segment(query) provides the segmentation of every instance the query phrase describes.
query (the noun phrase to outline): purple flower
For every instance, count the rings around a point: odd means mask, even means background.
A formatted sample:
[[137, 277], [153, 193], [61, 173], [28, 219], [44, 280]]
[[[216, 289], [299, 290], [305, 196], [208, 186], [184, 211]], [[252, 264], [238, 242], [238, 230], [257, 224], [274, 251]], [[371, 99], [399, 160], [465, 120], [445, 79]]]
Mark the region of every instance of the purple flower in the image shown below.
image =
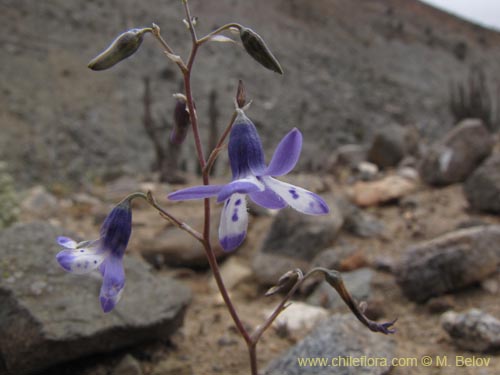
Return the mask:
[[264, 155], [261, 141], [254, 125], [240, 108], [230, 134], [228, 150], [233, 177], [232, 181], [225, 185], [213, 185], [199, 186], [183, 189], [168, 195], [170, 200], [183, 200], [198, 199], [217, 196], [217, 202], [224, 202], [219, 229], [219, 239], [224, 250], [230, 251], [238, 247], [243, 241], [246, 235], [248, 220], [248, 215], [246, 205], [246, 194], [257, 204], [266, 208], [275, 209], [281, 209], [288, 205], [300, 212], [312, 215], [320, 215], [328, 213], [329, 209], [325, 202], [318, 195], [296, 186], [276, 180], [273, 176], [283, 176], [292, 170], [298, 161], [302, 145], [302, 135], [298, 129], [294, 128], [283, 138], [276, 149], [269, 165], [265, 165]]
[[105, 313], [110, 312], [119, 301], [125, 285], [125, 275], [122, 262], [125, 251], [131, 234], [132, 218], [130, 203], [128, 199], [120, 203], [109, 213], [101, 227], [99, 239], [92, 241], [86, 241], [78, 243], [67, 237], [58, 237], [57, 241], [64, 249], [57, 254], [56, 258], [62, 268], [69, 272], [77, 274], [84, 274], [89, 273], [98, 268], [103, 277], [103, 282], [100, 292], [100, 302], [102, 309]]

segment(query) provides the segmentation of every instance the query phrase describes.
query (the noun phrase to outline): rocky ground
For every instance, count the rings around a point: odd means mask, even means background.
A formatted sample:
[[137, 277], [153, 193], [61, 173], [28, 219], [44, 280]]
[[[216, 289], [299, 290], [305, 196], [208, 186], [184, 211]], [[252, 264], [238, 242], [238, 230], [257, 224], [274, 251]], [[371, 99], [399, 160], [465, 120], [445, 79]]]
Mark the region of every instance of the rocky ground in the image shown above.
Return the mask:
[[[319, 265], [342, 270], [347, 287], [356, 299], [367, 301], [367, 314], [374, 319], [384, 321], [397, 318], [397, 333], [389, 337], [371, 332], [354, 319], [336, 295], [325, 285], [309, 285], [297, 296], [282, 320], [265, 333], [258, 347], [260, 368], [270, 374], [319, 373], [356, 373], [356, 368], [318, 368], [298, 369], [295, 361], [297, 356], [331, 357], [341, 355], [399, 358], [446, 357], [449, 366], [435, 363], [431, 366], [393, 367], [392, 374], [454, 374], [456, 356], [492, 358], [487, 367], [462, 365], [463, 374], [496, 374], [500, 372], [498, 353], [500, 342], [500, 308], [498, 301], [500, 290], [499, 257], [500, 219], [496, 214], [481, 213], [468, 192], [484, 189], [486, 196], [495, 184], [474, 185], [474, 178], [497, 159], [495, 153], [478, 168], [469, 167], [467, 184], [456, 182], [434, 187], [420, 182], [427, 169], [408, 167], [407, 162], [378, 171], [377, 165], [363, 160], [354, 168], [337, 167], [335, 175], [290, 175], [287, 180], [318, 192], [329, 202], [333, 212], [325, 218], [305, 218], [286, 208], [278, 214], [250, 206], [250, 228], [247, 240], [239, 250], [221, 262], [222, 273], [245, 325], [256, 328], [279, 301], [280, 296], [264, 297], [265, 291], [286, 269]], [[72, 346], [59, 354], [54, 363], [69, 359], [77, 359], [50, 369], [42, 374], [135, 374], [249, 374], [245, 343], [238, 335], [204, 262], [202, 250], [186, 236], [173, 234], [174, 228], [143, 203], [138, 203], [134, 209], [134, 228], [128, 256], [133, 259], [144, 257], [153, 267], [147, 278], [165, 278], [162, 283], [178, 282], [176, 302], [163, 302], [180, 307], [191, 298], [182, 323], [179, 319], [173, 330], [164, 325], [164, 318], [151, 317], [147, 327], [160, 318], [164, 334], [145, 332], [143, 323], [123, 312], [134, 304], [155, 305], [153, 298], [133, 284], [141, 282], [135, 277], [130, 278], [122, 303], [125, 310], [117, 309], [119, 319], [113, 323], [133, 335], [133, 326], [145, 335], [143, 340], [124, 341], [116, 331], [89, 324], [106, 340], [108, 347]], [[151, 190], [163, 206], [182, 219], [200, 226], [201, 202], [168, 203], [165, 193], [181, 187], [134, 179], [130, 177], [80, 192], [48, 191], [40, 186], [25, 192], [19, 218], [21, 222], [44, 221], [84, 239], [95, 237], [100, 223], [113, 203], [130, 191]], [[46, 324], [59, 339], [71, 342], [74, 321], [63, 313], [59, 327], [50, 320]], [[71, 293], [69, 276], [58, 270], [51, 255], [47, 260], [51, 275], [55, 273], [63, 294]], [[428, 147], [434, 150], [445, 144], [457, 155], [470, 155], [466, 146], [456, 147], [456, 134]], [[90, 287], [90, 294], [85, 299], [93, 316], [99, 316], [96, 288]], [[25, 228], [17, 223], [0, 238], [5, 247], [6, 238], [18, 238]], [[40, 306], [29, 304], [21, 292], [18, 297], [31, 313], [43, 318]], [[29, 292], [40, 296], [51, 285], [28, 284]], [[17, 368], [15, 344], [8, 358], [4, 352], [4, 362]], [[363, 369], [368, 374], [388, 373], [388, 367], [371, 367]], [[16, 293], [19, 287], [4, 277], [2, 290], [10, 288]], [[470, 137], [468, 124], [455, 128], [454, 132]], [[26, 224], [31, 232], [42, 232], [38, 224]], [[57, 249], [50, 239], [44, 239], [53, 254]], [[19, 277], [9, 260], [13, 278]], [[85, 328], [84, 334], [95, 338], [95, 334]], [[180, 284], [192, 290], [190, 295]], [[53, 236], [58, 230], [47, 229]], [[195, 176], [186, 176], [194, 182]]]

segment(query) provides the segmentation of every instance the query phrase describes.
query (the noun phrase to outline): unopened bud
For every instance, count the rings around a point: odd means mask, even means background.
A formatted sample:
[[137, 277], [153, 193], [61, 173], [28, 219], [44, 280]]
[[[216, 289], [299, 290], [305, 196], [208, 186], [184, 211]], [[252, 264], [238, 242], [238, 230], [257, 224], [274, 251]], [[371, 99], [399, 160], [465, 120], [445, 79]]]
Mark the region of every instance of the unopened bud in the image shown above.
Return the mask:
[[127, 31], [119, 35], [106, 50], [101, 53], [89, 62], [88, 67], [93, 70], [99, 71], [100, 70], [105, 70], [110, 68], [121, 61], [127, 58], [136, 52], [142, 43], [144, 34], [152, 30], [149, 28], [139, 29], [135, 28]]
[[190, 118], [189, 113], [186, 107], [186, 100], [182, 96], [178, 95], [176, 101], [174, 112], [174, 125], [172, 130], [170, 134], [170, 142], [174, 144], [178, 145], [182, 144], [186, 137], [189, 129], [190, 122]]
[[296, 269], [297, 270], [292, 270], [288, 271], [280, 277], [277, 284], [269, 289], [265, 294], [265, 296], [270, 296], [275, 294], [279, 292], [289, 290], [297, 281], [302, 274], [301, 271]]
[[242, 80], [239, 80], [238, 89], [237, 87], [236, 102], [237, 104], [240, 109], [244, 107], [246, 103], [246, 92], [245, 87]]
[[244, 47], [248, 54], [254, 58], [258, 62], [266, 68], [283, 75], [283, 71], [278, 61], [271, 52], [262, 38], [255, 32], [249, 28], [241, 27], [240, 32], [240, 37]]

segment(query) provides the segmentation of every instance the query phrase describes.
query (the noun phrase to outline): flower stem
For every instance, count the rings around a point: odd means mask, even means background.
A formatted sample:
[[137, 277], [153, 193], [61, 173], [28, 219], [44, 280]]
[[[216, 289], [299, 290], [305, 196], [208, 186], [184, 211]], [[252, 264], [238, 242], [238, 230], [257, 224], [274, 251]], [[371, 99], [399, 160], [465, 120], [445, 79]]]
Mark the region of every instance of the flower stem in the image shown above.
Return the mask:
[[[244, 339], [249, 349], [252, 375], [258, 375], [255, 347], [252, 343], [250, 336], [243, 324], [228, 293], [221, 275], [217, 260], [210, 242], [210, 203], [209, 199], [204, 199], [204, 215], [203, 242], [207, 258], [214, 277], [220, 293], [237, 328]], [[199, 131], [198, 121], [195, 109], [191, 86], [191, 76], [193, 65], [199, 45], [198, 41], [187, 2], [187, 0], [183, 0], [187, 20], [192, 39], [192, 47], [186, 68], [183, 72], [186, 100], [191, 122], [196, 151], [202, 172], [203, 185], [209, 185], [209, 176], [206, 167], [207, 163], [205, 159]]]

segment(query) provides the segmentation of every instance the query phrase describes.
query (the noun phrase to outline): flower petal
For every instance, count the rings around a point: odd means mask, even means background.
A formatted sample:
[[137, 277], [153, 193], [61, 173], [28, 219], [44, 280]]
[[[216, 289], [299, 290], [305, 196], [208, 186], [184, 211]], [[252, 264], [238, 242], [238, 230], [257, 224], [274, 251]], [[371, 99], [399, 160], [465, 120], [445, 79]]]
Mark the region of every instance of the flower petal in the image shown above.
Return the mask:
[[299, 158], [302, 146], [302, 134], [298, 129], [294, 128], [281, 140], [276, 149], [269, 165], [263, 175], [274, 176], [281, 176], [290, 172], [295, 166]]
[[253, 200], [252, 201], [261, 206], [270, 209], [281, 209], [287, 206], [287, 203], [278, 195], [273, 191], [266, 187], [265, 191], [249, 193], [249, 197]]
[[226, 201], [222, 211], [219, 229], [219, 239], [222, 246], [225, 251], [230, 251], [236, 249], [243, 241], [246, 235], [248, 223], [248, 214], [246, 204], [246, 199], [245, 195], [236, 193], [229, 197], [230, 198]]
[[284, 200], [288, 204], [293, 208], [302, 213], [313, 215], [320, 215], [329, 213], [329, 208], [323, 199], [317, 195], [309, 191], [293, 185], [279, 181], [270, 177], [263, 177], [262, 180], [267, 187], [272, 190]]
[[224, 201], [233, 194], [238, 193], [243, 194], [247, 194], [258, 191], [263, 191], [265, 187], [256, 177], [252, 176], [248, 176], [245, 178], [235, 180], [230, 183], [223, 186], [219, 193], [217, 197], [217, 202], [221, 202]]
[[80, 249], [67, 249], [63, 250], [56, 255], [56, 259], [62, 268], [69, 272], [77, 274], [84, 274], [89, 273], [99, 267], [106, 258], [108, 253], [100, 251], [95, 248], [82, 248]]
[[217, 195], [220, 191], [225, 185], [205, 185], [201, 186], [198, 186], [182, 189], [172, 193], [168, 195], [168, 198], [175, 201], [180, 200], [186, 200], [201, 199], [211, 197]]
[[59, 236], [57, 239], [57, 243], [62, 246], [69, 249], [75, 249], [77, 246], [77, 242], [70, 238], [69, 237]]
[[104, 267], [104, 278], [100, 293], [100, 302], [103, 312], [108, 313], [113, 309], [120, 300], [125, 284], [125, 275], [123, 267], [122, 258], [117, 256], [110, 256], [106, 261]]

